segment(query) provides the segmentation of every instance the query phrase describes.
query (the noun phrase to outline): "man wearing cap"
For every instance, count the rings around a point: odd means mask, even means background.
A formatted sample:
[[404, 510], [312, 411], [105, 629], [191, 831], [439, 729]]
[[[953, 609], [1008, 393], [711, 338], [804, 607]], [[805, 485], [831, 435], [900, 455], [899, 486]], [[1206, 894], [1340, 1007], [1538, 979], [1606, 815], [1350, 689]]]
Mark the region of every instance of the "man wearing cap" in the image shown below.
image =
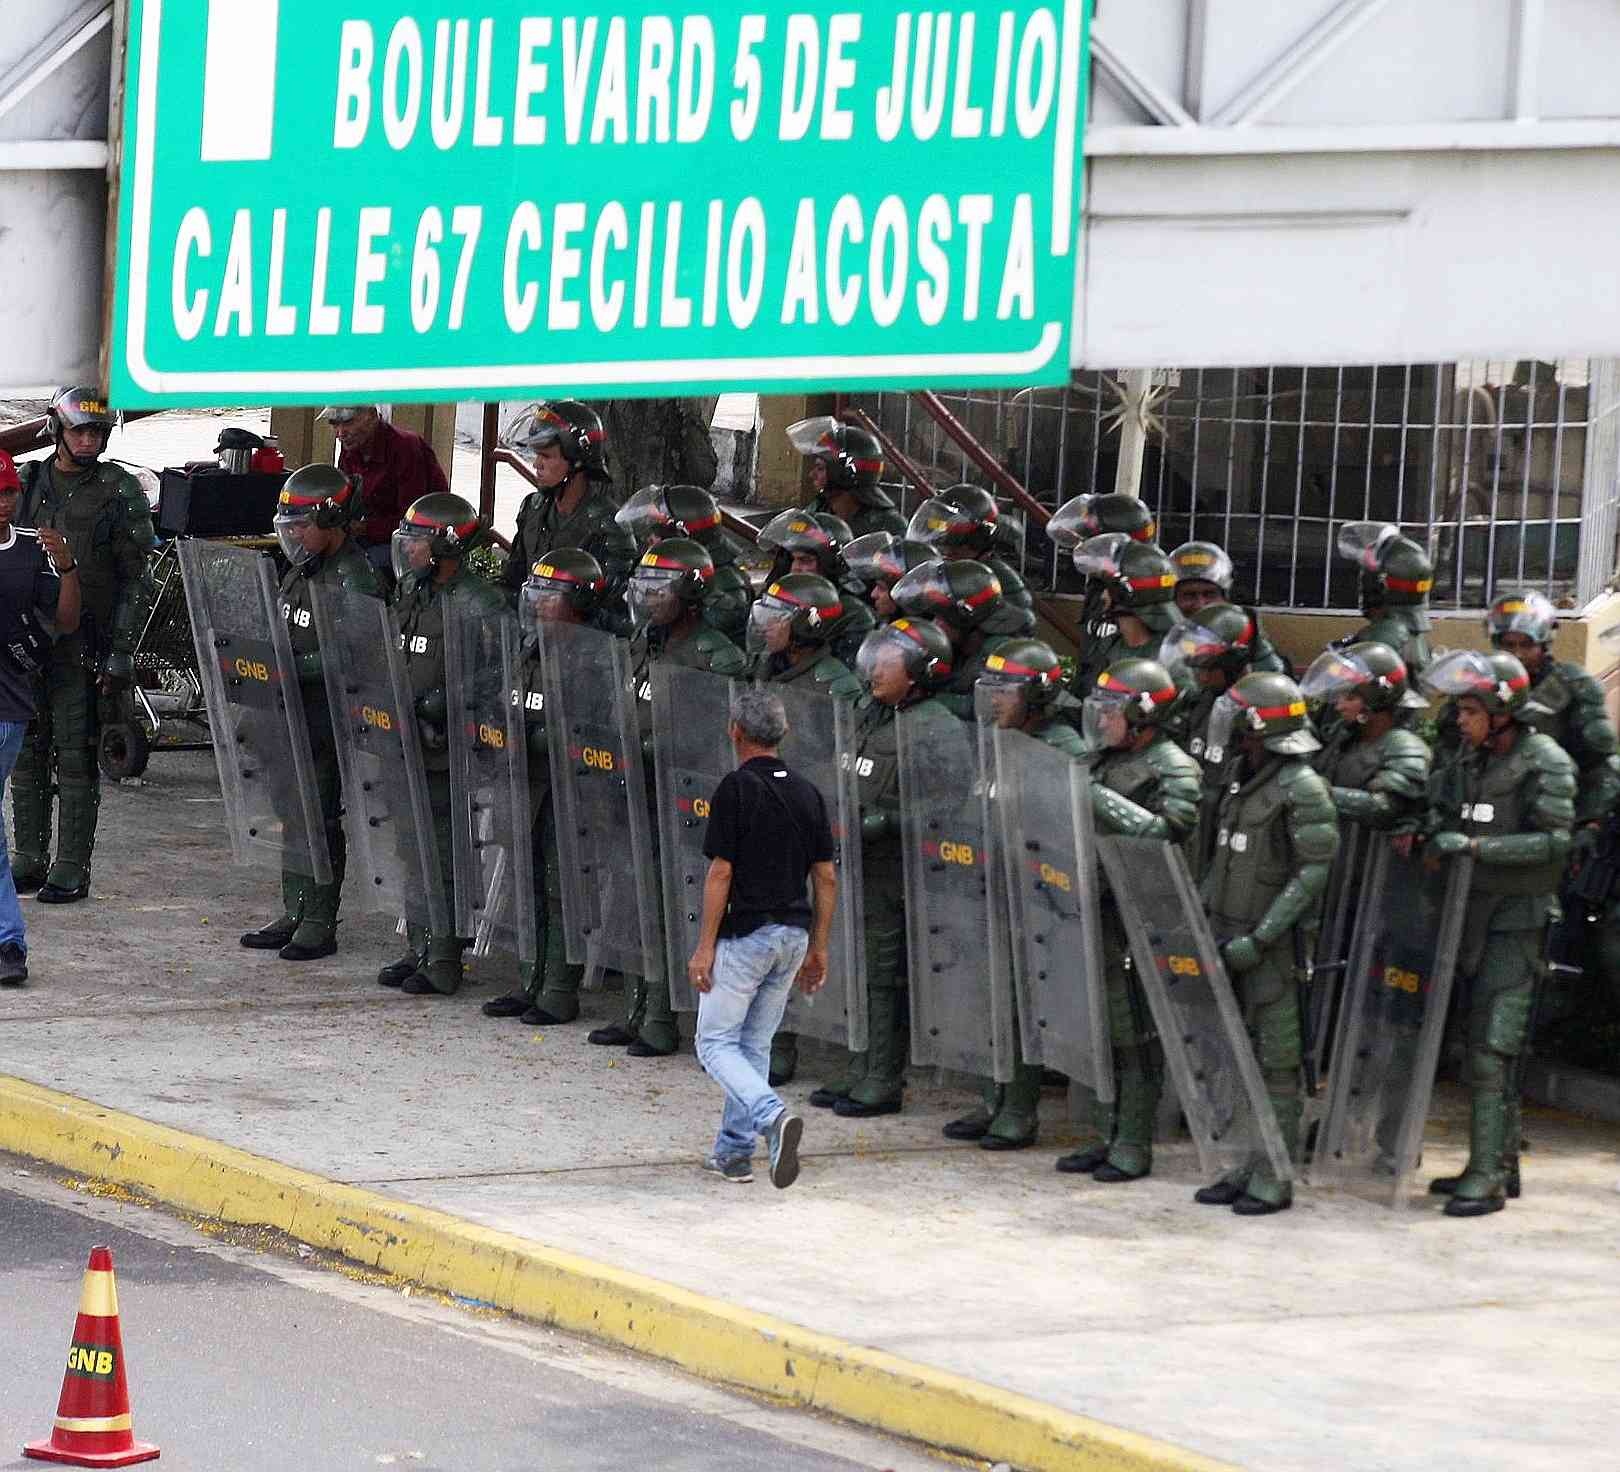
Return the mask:
[[[9, 455], [0, 451], [0, 795], [4, 792], [35, 710], [39, 678], [52, 637], [73, 634], [79, 625], [81, 598], [77, 565], [62, 533], [47, 527], [33, 533], [13, 526], [22, 486], [16, 467]], [[0, 986], [21, 986], [27, 978], [25, 927], [3, 833], [0, 829]]]
[[446, 475], [429, 441], [414, 432], [400, 428], [382, 418], [377, 405], [338, 405], [325, 408], [321, 417], [331, 423], [340, 448], [339, 468], [347, 475], [359, 478], [363, 512], [353, 534], [370, 562], [385, 578], [391, 574], [391, 539], [407, 508], [420, 497], [450, 490]]

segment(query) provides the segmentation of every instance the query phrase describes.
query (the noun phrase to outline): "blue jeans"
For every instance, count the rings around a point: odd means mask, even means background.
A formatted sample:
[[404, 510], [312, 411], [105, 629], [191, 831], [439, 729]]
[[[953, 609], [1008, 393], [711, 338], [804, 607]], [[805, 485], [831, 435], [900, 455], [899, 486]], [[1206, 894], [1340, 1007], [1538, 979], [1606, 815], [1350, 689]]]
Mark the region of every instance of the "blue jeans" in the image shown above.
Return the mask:
[[807, 953], [809, 936], [803, 928], [766, 924], [748, 935], [718, 941], [710, 991], [700, 996], [696, 1030], [696, 1053], [704, 1069], [725, 1089], [726, 1101], [713, 1153], [720, 1160], [752, 1157], [757, 1135], [763, 1134], [786, 1107], [768, 1083], [769, 1049], [787, 1006], [790, 990]]
[[[15, 943], [26, 949], [25, 927], [12, 872], [4, 825], [0, 823], [0, 945]], [[0, 722], [0, 798], [9, 781], [23, 744], [27, 723]]]

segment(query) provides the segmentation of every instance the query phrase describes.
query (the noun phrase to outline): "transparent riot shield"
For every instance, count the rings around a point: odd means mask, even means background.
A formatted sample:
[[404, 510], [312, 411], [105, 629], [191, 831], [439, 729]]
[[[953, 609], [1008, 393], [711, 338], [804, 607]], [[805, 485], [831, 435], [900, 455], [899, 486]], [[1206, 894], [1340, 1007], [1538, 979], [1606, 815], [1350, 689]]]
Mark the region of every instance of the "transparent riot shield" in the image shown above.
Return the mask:
[[343, 587], [314, 584], [311, 592], [341, 773], [350, 870], [358, 879], [358, 900], [363, 910], [391, 914], [440, 936], [450, 933], [451, 903], [444, 892], [429, 797], [410, 688], [393, 611], [384, 602]]
[[444, 609], [445, 675], [448, 707], [456, 929], [459, 935], [472, 937], [477, 956], [496, 950], [528, 963], [536, 957], [536, 925], [527, 751], [522, 712], [513, 697], [518, 688], [518, 629], [514, 616], [471, 609], [462, 599], [451, 597]]
[[1146, 994], [1165, 1053], [1166, 1061], [1206, 1175], [1221, 1174], [1265, 1155], [1279, 1180], [1291, 1180], [1293, 1172], [1232, 987], [1180, 849], [1158, 840], [1112, 837], [1099, 839], [1099, 853], [1129, 937], [1136, 974]]
[[1062, 1071], [1106, 1102], [1115, 1097], [1097, 894], [1097, 866], [1088, 773], [1084, 765], [1058, 749], [1015, 730], [995, 730], [995, 809], [1009, 898], [1011, 943], [1023, 1061]]
[[255, 550], [186, 538], [179, 543], [179, 558], [235, 862], [307, 874], [323, 885], [331, 882], [332, 873], [296, 666], [278, 603], [271, 562]]
[[1313, 1183], [1364, 1189], [1399, 1207], [1405, 1204], [1418, 1162], [1453, 984], [1473, 861], [1462, 857], [1430, 867], [1421, 856], [1401, 856], [1388, 838], [1373, 841], [1373, 860], [1352, 939], [1348, 977], [1328, 1070], [1328, 1104], [1311, 1169]]
[[1014, 1073], [1013, 1006], [1005, 915], [994, 913], [989, 868], [991, 841], [987, 831], [986, 775], [976, 725], [960, 721], [932, 702], [896, 718], [904, 863], [913, 1062], [1009, 1081]]
[[627, 644], [583, 625], [543, 624], [540, 651], [567, 957], [571, 963], [654, 979], [663, 975], [653, 840]]
[[791, 684], [771, 685], [771, 692], [783, 699], [789, 729], [780, 751], [785, 763], [822, 793], [834, 839], [838, 892], [830, 942], [827, 984], [811, 998], [793, 989], [782, 1029], [831, 1042], [859, 1053], [867, 1047], [867, 1012], [860, 826], [856, 775], [854, 768], [854, 714], [849, 703]]
[[1349, 949], [1357, 905], [1367, 883], [1369, 869], [1376, 856], [1371, 831], [1359, 822], [1340, 822], [1340, 839], [1321, 913], [1321, 925], [1314, 948], [1308, 1010], [1304, 1023], [1303, 1041], [1311, 1064], [1307, 1077], [1319, 1080], [1325, 1076], [1328, 1040], [1335, 1026], [1348, 968]]
[[697, 944], [701, 926], [704, 885], [709, 863], [702, 851], [712, 796], [721, 781], [735, 766], [734, 753], [726, 733], [731, 683], [728, 678], [663, 662], [650, 667], [659, 839], [659, 865], [663, 889], [667, 976], [674, 1010], [695, 1011], [698, 1003], [687, 976], [687, 962]]

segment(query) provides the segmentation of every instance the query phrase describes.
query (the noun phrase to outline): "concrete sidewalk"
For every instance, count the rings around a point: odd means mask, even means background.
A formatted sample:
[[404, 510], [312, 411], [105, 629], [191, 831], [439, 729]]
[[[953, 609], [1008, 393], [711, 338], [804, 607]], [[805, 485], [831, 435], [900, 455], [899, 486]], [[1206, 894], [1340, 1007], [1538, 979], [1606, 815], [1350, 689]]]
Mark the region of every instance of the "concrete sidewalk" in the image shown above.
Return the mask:
[[[28, 991], [0, 993], [0, 1071], [292, 1165], [1014, 1391], [1252, 1468], [1427, 1468], [1440, 1459], [1501, 1471], [1594, 1465], [1608, 1437], [1620, 1367], [1615, 1130], [1533, 1111], [1525, 1198], [1491, 1219], [1448, 1222], [1426, 1203], [1406, 1214], [1306, 1189], [1292, 1213], [1253, 1222], [1192, 1204], [1198, 1177], [1190, 1148], [1165, 1150], [1150, 1181], [1115, 1189], [1054, 1175], [1051, 1160], [1068, 1135], [1055, 1093], [1041, 1148], [1005, 1157], [945, 1143], [938, 1130], [968, 1099], [920, 1079], [902, 1116], [859, 1123], [808, 1110], [805, 1175], [791, 1192], [724, 1186], [697, 1169], [717, 1119], [719, 1096], [691, 1059], [635, 1060], [586, 1045], [585, 1026], [615, 1009], [618, 998], [591, 996], [582, 1025], [538, 1031], [482, 1018], [477, 1005], [510, 979], [482, 962], [458, 999], [413, 999], [376, 988], [374, 969], [396, 951], [392, 927], [375, 916], [350, 919], [334, 960], [302, 968], [240, 950], [236, 934], [269, 916], [273, 878], [230, 868], [211, 757], [159, 753], [143, 786], [108, 789], [91, 904], [54, 910], [27, 902], [34, 980]], [[1432, 1128], [1426, 1167], [1451, 1169], [1461, 1157], [1457, 1101], [1447, 1100]], [[813, 1066], [786, 1093], [799, 1102], [819, 1078]]]

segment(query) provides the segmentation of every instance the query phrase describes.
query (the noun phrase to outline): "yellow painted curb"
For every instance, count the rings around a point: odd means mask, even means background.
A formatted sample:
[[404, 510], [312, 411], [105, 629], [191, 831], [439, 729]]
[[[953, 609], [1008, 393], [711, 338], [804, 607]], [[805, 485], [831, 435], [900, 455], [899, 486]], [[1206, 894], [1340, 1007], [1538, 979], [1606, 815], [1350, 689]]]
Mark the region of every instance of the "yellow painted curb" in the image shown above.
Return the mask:
[[237, 1224], [273, 1226], [296, 1239], [434, 1289], [488, 1302], [514, 1314], [646, 1354], [708, 1379], [763, 1393], [946, 1450], [1035, 1472], [1232, 1472], [1225, 1464], [1000, 1389], [805, 1329], [658, 1281], [321, 1177], [19, 1080], [0, 1076], [0, 1148], [131, 1188], [178, 1208]]

